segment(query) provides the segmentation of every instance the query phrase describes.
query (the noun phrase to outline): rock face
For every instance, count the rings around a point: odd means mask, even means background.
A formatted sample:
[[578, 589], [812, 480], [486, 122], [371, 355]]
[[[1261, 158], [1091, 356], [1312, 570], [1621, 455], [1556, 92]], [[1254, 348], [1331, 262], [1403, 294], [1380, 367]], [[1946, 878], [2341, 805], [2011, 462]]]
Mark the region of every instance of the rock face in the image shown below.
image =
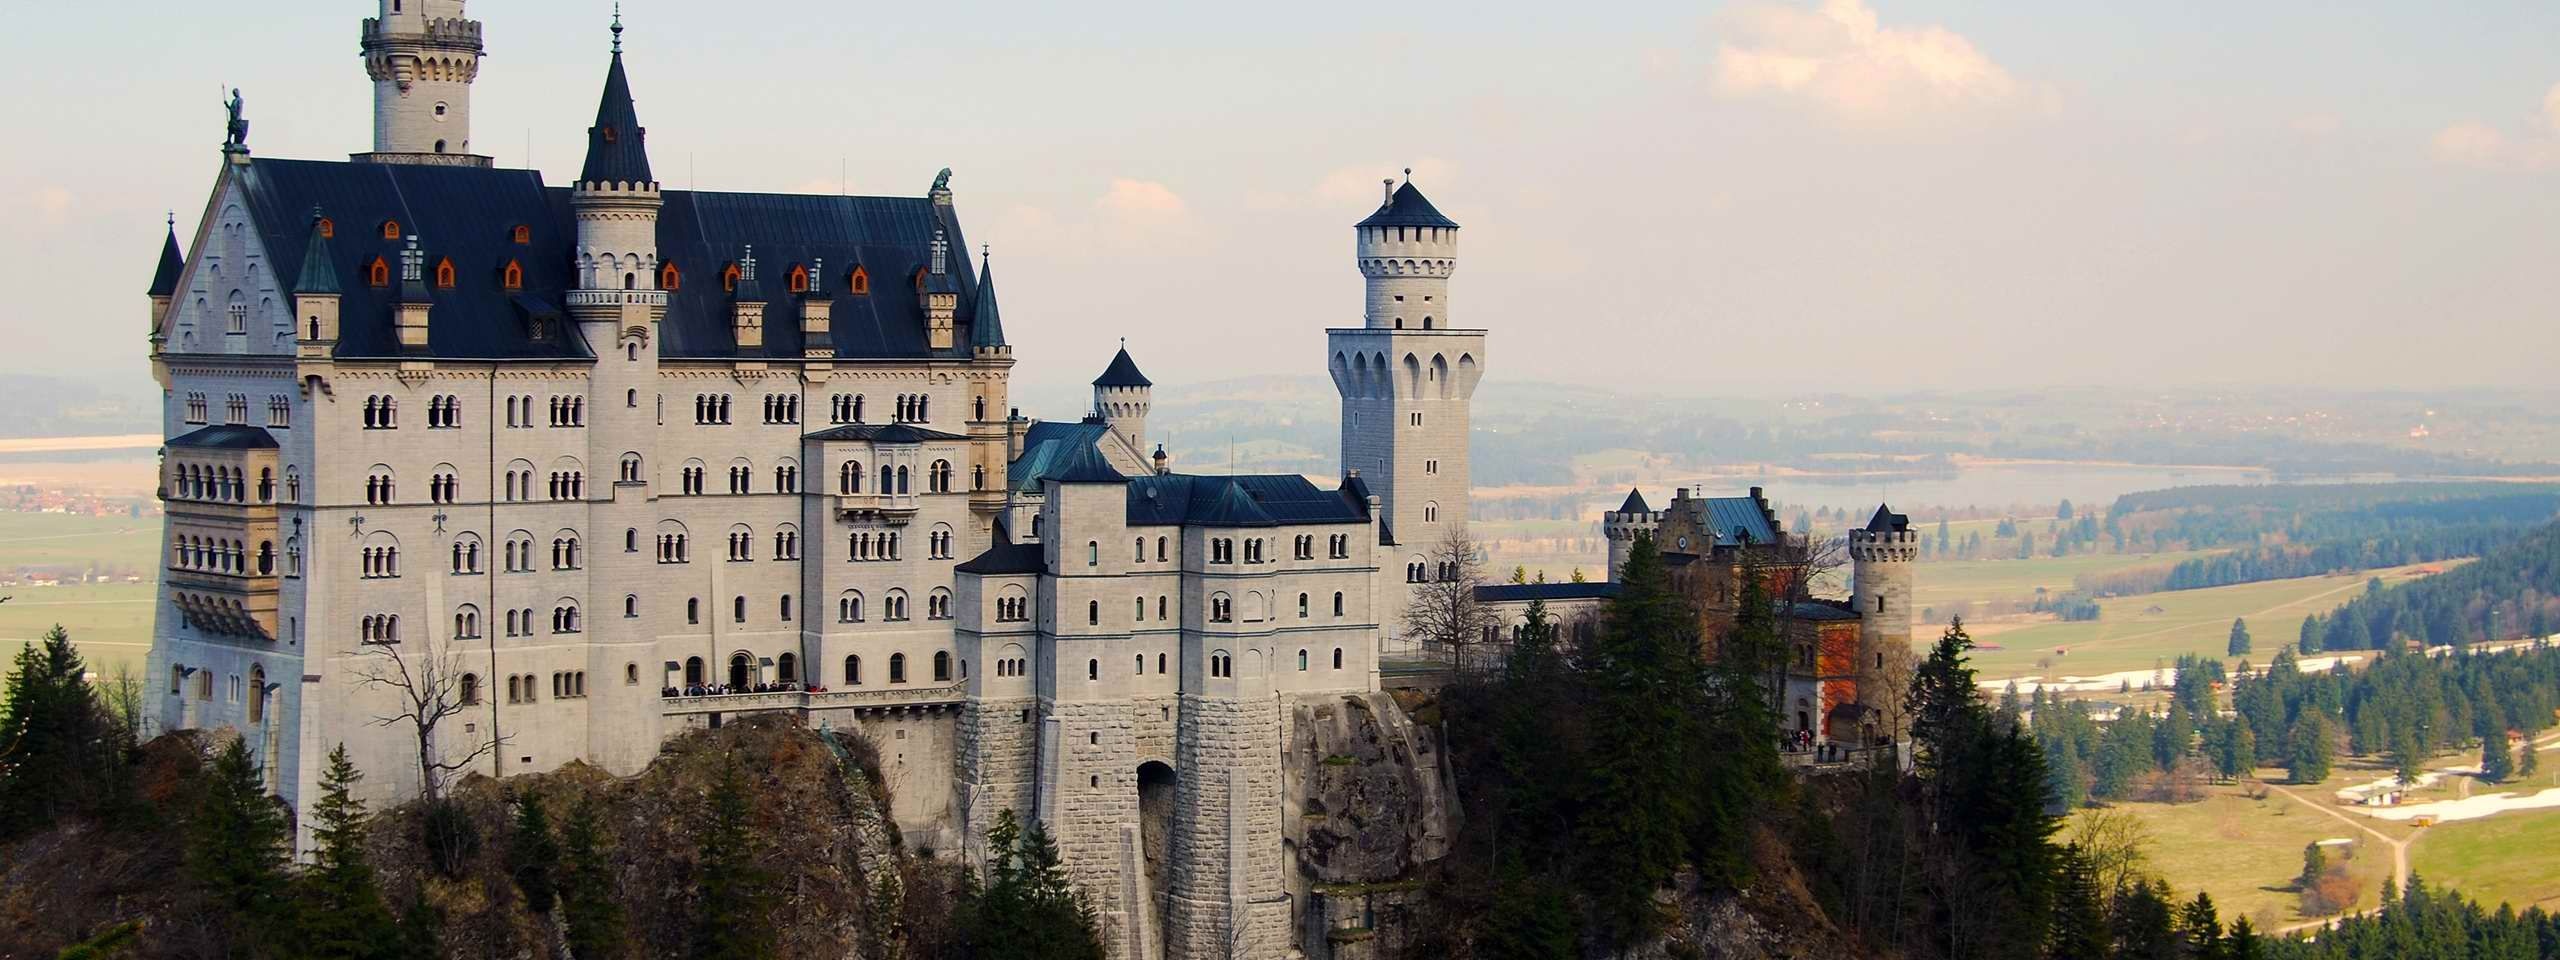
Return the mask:
[[1444, 753], [1435, 730], [1415, 725], [1390, 695], [1378, 693], [1300, 702], [1293, 711], [1284, 769], [1285, 837], [1295, 864], [1291, 893], [1303, 906], [1296, 938], [1303, 955], [1316, 960], [1358, 960], [1401, 953], [1404, 918], [1419, 900], [1421, 866], [1445, 855], [1459, 825]]

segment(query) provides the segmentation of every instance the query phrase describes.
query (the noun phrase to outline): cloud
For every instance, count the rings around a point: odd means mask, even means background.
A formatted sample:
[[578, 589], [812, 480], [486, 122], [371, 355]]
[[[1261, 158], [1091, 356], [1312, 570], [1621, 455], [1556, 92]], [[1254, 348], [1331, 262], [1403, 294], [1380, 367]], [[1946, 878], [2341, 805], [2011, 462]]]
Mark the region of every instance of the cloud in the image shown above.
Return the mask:
[[1425, 156], [1396, 161], [1381, 160], [1335, 167], [1306, 188], [1283, 191], [1253, 190], [1243, 198], [1247, 208], [1255, 211], [1316, 210], [1365, 213], [1383, 201], [1382, 181], [1402, 181], [1407, 174], [1433, 192], [1455, 183], [1451, 164], [1439, 157]]
[[1719, 44], [1712, 72], [1712, 88], [1720, 97], [1801, 100], [1846, 119], [1876, 119], [1917, 112], [1954, 110], [2006, 105], [2030, 98], [2030, 90], [1961, 35], [1940, 26], [1887, 27], [1862, 0], [1823, 0], [1818, 10], [1756, 2], [1728, 9], [1716, 17], [1726, 38]]
[[1186, 213], [1186, 205], [1182, 198], [1161, 182], [1115, 177], [1105, 193], [1095, 201], [1097, 207], [1118, 219], [1138, 221], [1162, 221], [1178, 219]]
[[2439, 130], [2429, 141], [2430, 154], [2441, 162], [2480, 169], [2514, 171], [2538, 171], [2560, 164], [2560, 85], [2555, 85], [2543, 95], [2538, 113], [2519, 130], [2511, 131], [2480, 120], [2462, 120]]

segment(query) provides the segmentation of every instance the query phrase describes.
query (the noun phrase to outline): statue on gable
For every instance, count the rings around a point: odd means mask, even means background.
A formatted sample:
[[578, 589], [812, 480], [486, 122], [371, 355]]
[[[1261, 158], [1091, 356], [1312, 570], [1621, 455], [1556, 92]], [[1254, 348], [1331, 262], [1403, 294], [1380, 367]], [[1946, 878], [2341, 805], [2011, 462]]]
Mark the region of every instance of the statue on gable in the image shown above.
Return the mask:
[[228, 115], [224, 148], [226, 152], [246, 152], [246, 142], [249, 126], [243, 115], [244, 101], [238, 88], [233, 88], [230, 97], [225, 103]]

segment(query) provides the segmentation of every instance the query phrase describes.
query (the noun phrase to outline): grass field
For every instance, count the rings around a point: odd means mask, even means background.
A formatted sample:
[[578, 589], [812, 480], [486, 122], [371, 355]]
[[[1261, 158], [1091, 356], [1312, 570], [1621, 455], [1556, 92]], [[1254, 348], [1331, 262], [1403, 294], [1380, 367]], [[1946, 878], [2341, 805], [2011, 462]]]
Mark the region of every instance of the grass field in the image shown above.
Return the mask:
[[[1985, 679], [2043, 674], [2088, 676], [2150, 668], [2189, 652], [2221, 657], [2226, 653], [2230, 624], [2235, 618], [2247, 620], [2257, 644], [2252, 660], [2262, 664], [2281, 646], [2294, 639], [2305, 614], [2328, 611], [2352, 598], [2372, 575], [2391, 583], [2416, 577], [2416, 567], [2339, 576], [2310, 577], [2204, 589], [2138, 595], [2101, 601], [2102, 617], [2096, 621], [2069, 623], [2046, 621], [2014, 629], [1989, 629], [1977, 635], [2001, 649], [1975, 651], [1974, 664]], [[1934, 641], [1935, 631], [1923, 629], [1915, 643]], [[2038, 668], [2037, 661], [2050, 659], [2050, 668]]]
[[89, 584], [39, 588], [9, 588], [0, 592], [14, 595], [10, 601], [0, 605], [0, 657], [13, 656], [22, 642], [38, 640], [57, 622], [68, 630], [91, 669], [103, 676], [110, 675], [120, 663], [139, 671], [146, 660], [151, 633], [155, 583], [138, 583]]
[[2560, 810], [2545, 809], [2504, 813], [2483, 819], [2454, 822], [2430, 828], [2411, 849], [2413, 871], [2431, 883], [2455, 887], [2466, 896], [2493, 907], [2502, 901], [2522, 909], [2529, 905], [2560, 906]]
[[158, 568], [161, 517], [105, 518], [59, 514], [0, 512], [0, 573], [22, 566], [70, 564], [79, 565], [95, 564], [146, 571]]
[[2136, 568], [2171, 565], [2188, 559], [2213, 555], [2220, 550], [2137, 554], [2090, 554], [2053, 558], [1978, 560], [1934, 560], [1918, 563], [1914, 579], [1914, 603], [1923, 609], [1943, 609], [1958, 601], [2030, 600], [2040, 587], [2058, 594], [2071, 589], [2075, 578], [2084, 574], [2101, 574]]
[[[2180, 897], [2189, 898], [2198, 890], [2210, 894], [2225, 919], [2246, 916], [2262, 928], [2287, 925], [2305, 919], [2298, 915], [2299, 896], [2291, 887], [2302, 867], [2304, 846], [2319, 840], [2351, 835], [2370, 840], [2341, 823], [2275, 793], [2253, 800], [2238, 785], [2215, 786], [2206, 800], [2187, 804], [2123, 803], [2114, 808], [2134, 812], [2150, 828], [2150, 870], [2169, 881]], [[2388, 847], [2376, 841], [2361, 845], [2349, 870], [2365, 880], [2361, 907], [2374, 904], [2392, 863]]]

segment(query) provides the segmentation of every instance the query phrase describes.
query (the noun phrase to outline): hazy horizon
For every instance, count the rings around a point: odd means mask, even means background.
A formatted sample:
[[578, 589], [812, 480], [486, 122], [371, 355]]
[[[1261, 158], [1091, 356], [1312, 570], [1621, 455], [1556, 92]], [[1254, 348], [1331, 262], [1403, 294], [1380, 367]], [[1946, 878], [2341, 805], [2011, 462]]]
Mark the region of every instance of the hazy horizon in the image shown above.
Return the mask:
[[[2236, 9], [1893, 2], [1731, 3], [1704, 9], [1318, 5], [1275, 18], [1170, 4], [1101, 12], [1009, 4], [867, 10], [837, 30], [842, 8], [795, 1], [729, 5], [718, 18], [660, 0], [625, 3], [627, 61], [657, 170], [675, 188], [917, 194], [947, 165], [971, 240], [990, 242], [1026, 389], [1086, 381], [1124, 335], [1151, 376], [1169, 384], [1321, 372], [1322, 328], [1356, 322], [1360, 304], [1347, 227], [1377, 204], [1378, 181], [1405, 168], [1464, 229], [1452, 298], [1457, 322], [1493, 330], [1491, 376], [1689, 395], [1775, 391], [1854, 394], [2076, 386], [2365, 389], [2533, 388], [2560, 332], [2536, 311], [2560, 293], [2551, 175], [2560, 165], [2560, 65], [2549, 56], [2560, 8], [2504, 2], [2453, 9], [2265, 4]], [[98, 5], [31, 9], [7, 42], [17, 89], [0, 116], [37, 142], [0, 175], [0, 205], [16, 225], [0, 249], [25, 296], [0, 328], [18, 347], [0, 370], [115, 379], [145, 376], [143, 295], [169, 208], [187, 239], [217, 170], [224, 86], [242, 88], [258, 157], [336, 158], [368, 148], [370, 94], [354, 39], [371, 2], [302, 3], [258, 17], [197, 5], [123, 16]], [[481, 3], [489, 51], [474, 92], [474, 150], [558, 181], [577, 159], [605, 62], [607, 4]]]

